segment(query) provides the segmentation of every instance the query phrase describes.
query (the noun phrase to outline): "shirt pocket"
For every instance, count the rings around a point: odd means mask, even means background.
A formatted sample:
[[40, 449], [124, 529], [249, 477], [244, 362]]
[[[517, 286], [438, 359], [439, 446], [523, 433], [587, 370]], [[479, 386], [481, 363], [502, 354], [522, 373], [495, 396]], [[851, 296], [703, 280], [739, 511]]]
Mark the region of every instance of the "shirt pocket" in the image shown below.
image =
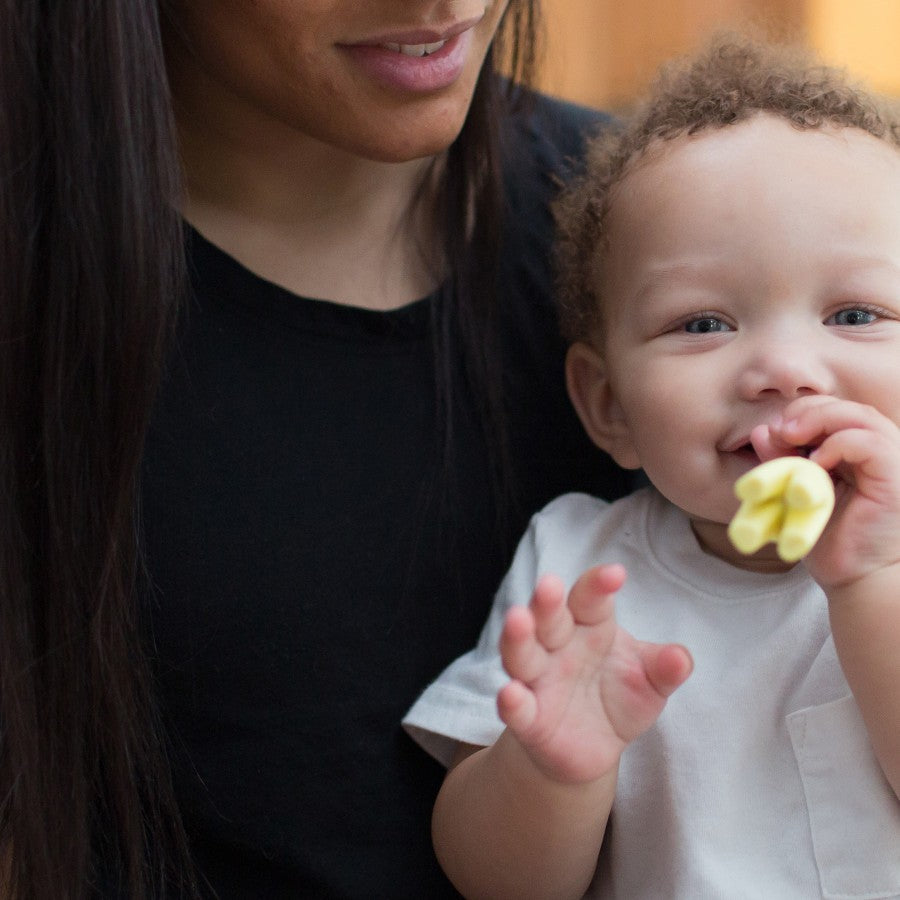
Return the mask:
[[852, 695], [839, 700], [801, 710], [787, 716], [787, 724], [801, 776], [809, 815], [813, 845], [823, 896], [832, 900], [859, 900], [900, 897], [900, 804], [877, 763], [858, 707]]

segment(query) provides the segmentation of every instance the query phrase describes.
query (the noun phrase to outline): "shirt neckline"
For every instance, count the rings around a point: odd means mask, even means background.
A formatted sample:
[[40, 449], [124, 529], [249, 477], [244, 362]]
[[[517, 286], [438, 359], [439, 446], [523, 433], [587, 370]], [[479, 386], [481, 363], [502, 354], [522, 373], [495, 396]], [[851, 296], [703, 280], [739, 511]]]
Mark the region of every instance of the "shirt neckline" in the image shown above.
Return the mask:
[[430, 335], [431, 321], [441, 300], [440, 289], [420, 299], [394, 309], [379, 310], [299, 295], [254, 272], [206, 237], [192, 225], [184, 221], [185, 241], [191, 280], [195, 294], [256, 318], [265, 317], [287, 326], [341, 337], [404, 338], [420, 339]]
[[692, 530], [688, 516], [651, 487], [652, 495], [646, 509], [644, 524], [644, 542], [660, 566], [674, 579], [690, 590], [710, 600], [727, 604], [783, 599], [795, 596], [796, 591], [809, 585], [810, 575], [801, 561], [786, 572], [774, 573], [763, 573], [737, 567], [704, 551]]

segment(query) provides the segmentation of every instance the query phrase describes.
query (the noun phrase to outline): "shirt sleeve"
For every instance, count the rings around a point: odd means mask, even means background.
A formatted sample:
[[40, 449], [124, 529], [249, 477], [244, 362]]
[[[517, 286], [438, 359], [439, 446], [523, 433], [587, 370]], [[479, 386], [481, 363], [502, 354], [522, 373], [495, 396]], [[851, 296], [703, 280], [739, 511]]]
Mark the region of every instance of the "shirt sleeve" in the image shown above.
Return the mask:
[[476, 647], [450, 664], [422, 694], [403, 719], [403, 727], [420, 746], [445, 766], [451, 762], [457, 742], [486, 746], [495, 742], [505, 727], [497, 714], [496, 695], [508, 680], [499, 656], [499, 641], [506, 613], [512, 605], [524, 605], [529, 602], [537, 579], [538, 561], [536, 534], [536, 519], [532, 521], [518, 547], [511, 566], [500, 587]]

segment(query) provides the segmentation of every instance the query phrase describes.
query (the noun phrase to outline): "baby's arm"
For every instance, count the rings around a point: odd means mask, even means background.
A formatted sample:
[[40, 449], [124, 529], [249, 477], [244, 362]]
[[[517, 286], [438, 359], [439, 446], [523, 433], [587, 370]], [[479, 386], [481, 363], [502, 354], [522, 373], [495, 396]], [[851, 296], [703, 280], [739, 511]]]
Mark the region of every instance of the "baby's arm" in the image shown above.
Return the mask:
[[836, 508], [822, 537], [807, 558], [807, 567], [828, 596], [831, 626], [842, 667], [865, 720], [877, 758], [896, 795], [900, 796], [900, 428], [871, 407], [825, 397], [798, 400], [785, 410], [785, 423], [776, 430], [778, 437], [798, 446], [820, 443], [810, 458], [838, 475]]
[[435, 807], [433, 830], [436, 852], [449, 877], [466, 897], [523, 898], [582, 897], [593, 874], [613, 799], [618, 761], [623, 748], [656, 720], [668, 696], [689, 676], [692, 662], [684, 647], [639, 643], [615, 624], [612, 596], [625, 580], [620, 566], [592, 568], [577, 581], [568, 596], [558, 578], [541, 578], [528, 608], [514, 607], [508, 614], [501, 641], [502, 660], [512, 680], [498, 695], [498, 711], [507, 728], [495, 744], [468, 755], [449, 771]]

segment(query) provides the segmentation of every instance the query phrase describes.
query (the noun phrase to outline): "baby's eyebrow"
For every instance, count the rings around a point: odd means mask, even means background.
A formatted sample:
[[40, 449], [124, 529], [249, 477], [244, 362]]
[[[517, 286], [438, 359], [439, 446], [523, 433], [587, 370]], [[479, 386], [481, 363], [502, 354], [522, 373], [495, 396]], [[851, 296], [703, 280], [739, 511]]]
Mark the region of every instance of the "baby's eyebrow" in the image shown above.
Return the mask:
[[698, 259], [648, 265], [643, 278], [635, 294], [635, 298], [638, 302], [652, 299], [655, 292], [669, 290], [673, 285], [698, 288], [706, 286], [709, 281], [726, 274], [729, 266], [721, 260]]
[[833, 259], [834, 265], [839, 268], [842, 273], [852, 276], [858, 274], [862, 275], [873, 274], [885, 275], [894, 279], [900, 279], [900, 260], [894, 260], [883, 256], [843, 255], [837, 254]]
[[828, 262], [822, 277], [827, 279], [828, 287], [832, 297], [846, 293], [851, 300], [858, 295], [859, 299], [881, 300], [893, 306], [900, 303], [900, 261], [882, 257], [850, 255], [837, 253]]

